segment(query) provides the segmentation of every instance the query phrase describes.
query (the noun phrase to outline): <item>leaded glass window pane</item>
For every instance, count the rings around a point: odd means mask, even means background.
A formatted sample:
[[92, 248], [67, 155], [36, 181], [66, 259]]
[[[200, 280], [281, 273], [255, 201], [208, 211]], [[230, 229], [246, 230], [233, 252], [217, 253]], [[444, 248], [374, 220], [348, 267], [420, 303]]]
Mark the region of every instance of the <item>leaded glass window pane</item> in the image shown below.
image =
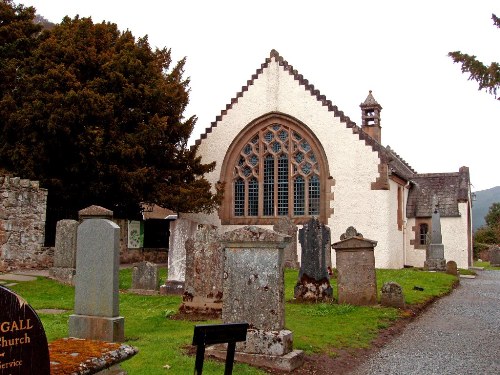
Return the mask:
[[264, 163], [264, 201], [263, 214], [266, 216], [274, 216], [274, 159], [270, 154], [265, 158]]
[[248, 193], [248, 216], [258, 216], [258, 182], [256, 178], [252, 178], [249, 182]]
[[298, 176], [294, 181], [294, 215], [299, 216], [301, 216], [305, 214], [305, 182], [303, 177], [302, 176]]
[[278, 160], [278, 215], [283, 216], [288, 214], [288, 199], [289, 181], [289, 177], [288, 168], [289, 170], [288, 156], [283, 153]]
[[235, 201], [234, 212], [235, 216], [244, 216], [245, 196], [245, 184], [242, 178], [239, 178], [235, 181], [234, 186], [234, 203]]
[[319, 211], [320, 205], [320, 182], [318, 176], [314, 175], [310, 180], [309, 183], [309, 195], [308, 199], [309, 203], [309, 215], [319, 215], [320, 209]]

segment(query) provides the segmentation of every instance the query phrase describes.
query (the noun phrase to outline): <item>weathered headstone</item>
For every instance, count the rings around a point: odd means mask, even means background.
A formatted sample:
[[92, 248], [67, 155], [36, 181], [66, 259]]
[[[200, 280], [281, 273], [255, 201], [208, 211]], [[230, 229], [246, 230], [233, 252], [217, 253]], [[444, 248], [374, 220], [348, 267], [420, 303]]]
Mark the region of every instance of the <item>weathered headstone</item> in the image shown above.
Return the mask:
[[457, 276], [458, 275], [458, 271], [457, 264], [455, 261], [448, 261], [446, 264], [446, 273], [449, 274]]
[[185, 243], [190, 238], [194, 238], [194, 235], [197, 229], [198, 223], [189, 220], [180, 218], [170, 223], [169, 251], [168, 252], [168, 278], [165, 283], [166, 284], [160, 286], [160, 294], [184, 294], [184, 288], [186, 264], [186, 250]]
[[291, 220], [288, 216], [284, 216], [279, 218], [279, 219], [273, 227], [273, 231], [287, 235], [291, 237], [291, 241], [287, 245], [284, 250], [284, 256], [285, 268], [299, 269], [299, 266], [297, 254], [297, 234], [298, 228]]
[[45, 333], [39, 318], [31, 306], [19, 296], [5, 287], [0, 285], [0, 375], [9, 375], [13, 374], [26, 375], [50, 375], [50, 365], [48, 345]]
[[340, 241], [333, 244], [332, 248], [336, 250], [336, 260], [337, 274], [338, 302], [353, 305], [372, 305], [377, 303], [377, 286], [376, 279], [374, 249], [377, 242], [365, 238], [353, 227], [348, 227], [345, 234], [340, 237]]
[[500, 267], [500, 247], [498, 246], [492, 246], [490, 249], [489, 256], [490, 254], [490, 266], [499, 267]]
[[432, 231], [430, 244], [428, 244], [426, 251], [426, 259], [424, 263], [424, 269], [431, 271], [446, 271], [446, 261], [444, 258], [444, 246], [442, 242], [440, 215], [437, 205], [433, 212], [432, 217]]
[[205, 224], [200, 224], [193, 239], [186, 240], [186, 262], [185, 285], [185, 291], [183, 295], [183, 302], [180, 308], [181, 314], [191, 314], [202, 315], [207, 317], [220, 318], [222, 310], [223, 284], [224, 249], [220, 241], [220, 236], [216, 226]]
[[402, 287], [396, 282], [386, 282], [383, 286], [381, 292], [381, 304], [382, 306], [398, 308], [403, 309], [405, 308], [405, 300]]
[[224, 323], [246, 322], [250, 324], [246, 342], [237, 344], [236, 360], [267, 367], [290, 371], [303, 364], [303, 351], [293, 350], [293, 336], [291, 331], [285, 329], [284, 272], [283, 250], [290, 237], [276, 232], [252, 226], [248, 226], [223, 234], [222, 239], [225, 249], [224, 274], [223, 288], [224, 298], [222, 317]]
[[139, 291], [156, 291], [159, 287], [159, 282], [158, 265], [150, 262], [145, 261], [135, 264], [132, 269], [132, 289]]
[[330, 285], [329, 279], [327, 259], [327, 253], [330, 253], [330, 229], [323, 224], [317, 219], [313, 218], [299, 230], [299, 238], [302, 250], [301, 255], [301, 264], [299, 274], [299, 278], [294, 290], [294, 297], [300, 300], [315, 301], [324, 301], [332, 299], [332, 289]]
[[53, 267], [49, 271], [49, 275], [59, 281], [70, 284], [73, 284], [76, 268], [77, 231], [79, 225], [78, 221], [65, 219], [57, 222], [56, 227], [56, 232]]
[[[119, 316], [118, 276], [119, 272], [119, 241], [120, 227], [107, 218], [111, 211], [105, 209], [99, 210], [95, 205], [83, 211], [85, 219], [78, 227], [75, 289], [75, 299], [74, 314], [69, 317], [69, 336], [78, 338], [91, 339], [114, 342], [124, 342], [124, 318]], [[92, 213], [98, 218], [94, 220]]]

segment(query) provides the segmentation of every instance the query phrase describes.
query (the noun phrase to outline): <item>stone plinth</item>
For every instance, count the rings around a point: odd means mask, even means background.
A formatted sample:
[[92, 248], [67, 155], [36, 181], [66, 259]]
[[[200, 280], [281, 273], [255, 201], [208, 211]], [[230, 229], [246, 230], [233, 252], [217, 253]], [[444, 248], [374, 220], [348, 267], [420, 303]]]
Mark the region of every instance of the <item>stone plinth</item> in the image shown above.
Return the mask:
[[220, 236], [216, 226], [200, 224], [193, 239], [186, 240], [186, 259], [185, 290], [183, 296], [183, 302], [180, 308], [180, 313], [187, 314], [206, 315], [207, 317], [220, 318], [222, 310], [224, 254], [224, 249], [220, 241]]
[[273, 229], [275, 231], [290, 236], [291, 240], [284, 249], [284, 258], [285, 268], [299, 269], [299, 264], [297, 254], [297, 234], [298, 228], [291, 220], [288, 216], [280, 217], [276, 224], [274, 224]]
[[492, 246], [490, 249], [489, 253], [490, 257], [490, 265], [496, 267], [500, 267], [500, 247], [498, 246]]
[[374, 248], [378, 242], [366, 239], [351, 226], [341, 238], [341, 241], [334, 243], [331, 247], [336, 250], [336, 263], [338, 275], [337, 281], [338, 293], [338, 302], [353, 305], [372, 305], [377, 303], [377, 288], [375, 268]]
[[284, 288], [284, 248], [291, 237], [278, 233], [253, 226], [249, 226], [223, 234], [222, 239], [225, 251], [223, 290], [224, 299], [222, 318], [225, 323], [248, 322], [251, 328], [247, 335], [247, 342], [237, 347], [236, 360], [273, 368], [286, 369], [294, 369], [303, 363], [303, 351], [292, 351], [292, 333], [284, 329], [285, 321]]
[[79, 222], [75, 220], [65, 220], [57, 221], [56, 228], [56, 232], [54, 256], [54, 260], [53, 267], [49, 269], [49, 275], [61, 282], [73, 285], [76, 271], [76, 260], [77, 238], [77, 231]]
[[124, 325], [123, 318], [119, 316], [118, 274], [119, 270], [119, 240], [120, 228], [113, 222], [104, 218], [93, 219], [88, 217], [78, 226], [75, 289], [75, 301], [74, 314], [70, 316], [69, 333], [71, 337], [109, 341], [123, 341], [124, 335]]
[[402, 288], [398, 283], [394, 282], [385, 282], [382, 288], [381, 299], [381, 305], [387, 307], [393, 307], [403, 309], [405, 308], [405, 301]]

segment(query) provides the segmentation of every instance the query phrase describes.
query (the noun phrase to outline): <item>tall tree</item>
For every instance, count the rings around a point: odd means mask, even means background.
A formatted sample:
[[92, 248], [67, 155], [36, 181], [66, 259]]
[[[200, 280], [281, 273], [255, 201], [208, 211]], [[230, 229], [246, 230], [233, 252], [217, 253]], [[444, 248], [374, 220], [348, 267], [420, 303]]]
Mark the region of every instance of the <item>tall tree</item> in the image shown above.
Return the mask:
[[[497, 97], [497, 91], [500, 87], [500, 66], [498, 62], [493, 62], [488, 66], [476, 59], [476, 56], [463, 53], [458, 51], [448, 53], [455, 63], [462, 63], [462, 72], [470, 74], [469, 79], [477, 81], [479, 84], [479, 90], [485, 89], [491, 94], [496, 95], [494, 96], [500, 101], [500, 97]], [[494, 14], [492, 14], [492, 19], [497, 28], [500, 28], [500, 19]]]
[[139, 202], [155, 203], [178, 212], [209, 212], [219, 204], [222, 193], [221, 187], [212, 192], [210, 183], [202, 176], [213, 170], [214, 164], [202, 164], [200, 159], [195, 157], [196, 151], [186, 146], [196, 120], [195, 116], [185, 119], [183, 114], [189, 99], [189, 79], [183, 79], [185, 59], [172, 63], [171, 50], [167, 48], [152, 50], [146, 37], [136, 39], [130, 31], [120, 32], [115, 24], [104, 22], [95, 25], [90, 18], [67, 18], [51, 29], [34, 36], [36, 46], [23, 60], [16, 78], [16, 91], [0, 97], [0, 107], [4, 116], [0, 137], [0, 166], [24, 177], [38, 179], [49, 191], [49, 205], [79, 209], [91, 204], [102, 205], [113, 210], [117, 216], [131, 216], [139, 213]]

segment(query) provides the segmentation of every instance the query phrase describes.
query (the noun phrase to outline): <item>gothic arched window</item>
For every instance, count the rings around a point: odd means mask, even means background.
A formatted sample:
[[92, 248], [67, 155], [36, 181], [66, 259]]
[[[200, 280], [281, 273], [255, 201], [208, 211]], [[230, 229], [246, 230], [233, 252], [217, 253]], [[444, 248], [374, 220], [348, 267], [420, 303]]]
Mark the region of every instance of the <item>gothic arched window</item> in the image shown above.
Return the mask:
[[225, 159], [222, 172], [226, 187], [226, 193], [221, 211], [223, 224], [270, 224], [282, 216], [290, 216], [296, 223], [304, 222], [312, 216], [320, 217], [323, 209], [323, 220], [327, 217], [326, 193], [330, 187], [326, 181], [327, 169], [325, 158], [314, 138], [309, 135], [307, 130], [301, 128], [292, 123], [277, 118], [272, 121], [268, 120], [250, 128], [234, 142]]

